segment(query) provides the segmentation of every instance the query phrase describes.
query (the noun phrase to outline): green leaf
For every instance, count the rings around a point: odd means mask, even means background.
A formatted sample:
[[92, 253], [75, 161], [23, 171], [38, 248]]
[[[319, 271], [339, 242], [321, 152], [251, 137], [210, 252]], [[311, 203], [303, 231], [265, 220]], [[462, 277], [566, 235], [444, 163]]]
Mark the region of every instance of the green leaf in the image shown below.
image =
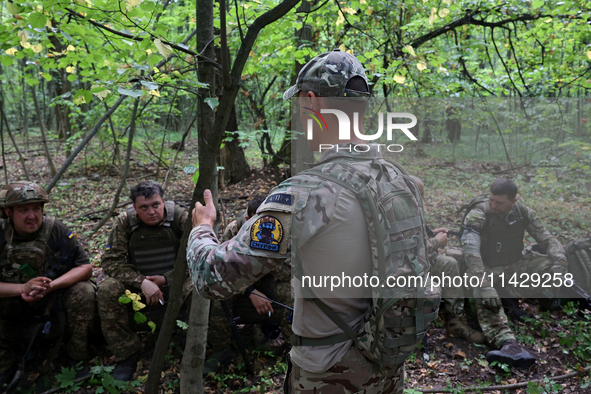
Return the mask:
[[154, 322], [150, 321], [147, 323], [150, 328], [151, 328], [152, 332], [153, 334], [156, 328], [156, 324]]
[[219, 100], [216, 98], [209, 97], [204, 99], [204, 102], [209, 105], [212, 110], [216, 110], [215, 109], [219, 104]]
[[177, 326], [184, 330], [186, 330], [188, 329], [188, 325], [187, 323], [180, 320], [176, 320]]
[[0, 58], [0, 62], [5, 66], [11, 66], [13, 63], [13, 57], [11, 56], [3, 56]]
[[142, 79], [141, 84], [144, 86], [148, 89], [151, 90], [157, 90], [158, 88], [158, 84], [154, 82], [151, 82], [143, 80]]
[[43, 78], [49, 82], [53, 79], [51, 74], [49, 73], [43, 73]]
[[82, 89], [79, 89], [76, 93], [74, 97], [74, 101], [77, 97], [81, 96], [83, 97], [86, 103], [90, 103], [92, 99], [92, 94], [90, 91]]
[[130, 97], [138, 98], [142, 96], [143, 92], [140, 90], [134, 90], [124, 89], [120, 87], [119, 86], [118, 91], [119, 93], [123, 95], [132, 96]]
[[532, 4], [532, 8], [536, 9], [542, 7], [544, 4], [544, 0], [534, 0]]
[[15, 15], [19, 13], [19, 7], [17, 4], [10, 2], [8, 2], [7, 6], [8, 12], [14, 15]]
[[30, 25], [34, 28], [41, 28], [45, 27], [47, 20], [47, 18], [43, 14], [38, 12], [34, 12], [29, 16], [28, 21]]
[[147, 318], [144, 314], [140, 312], [136, 312], [134, 316], [134, 320], [139, 324], [146, 322]]
[[127, 304], [131, 302], [131, 300], [127, 295], [123, 295], [119, 297], [118, 302], [125, 304]]
[[195, 183], [197, 183], [199, 176], [199, 170], [198, 170], [193, 174], [192, 179], [192, 181]]
[[68, 74], [67, 80], [71, 82], [75, 81], [77, 79], [77, 75], [75, 74], [70, 74], [69, 76]]

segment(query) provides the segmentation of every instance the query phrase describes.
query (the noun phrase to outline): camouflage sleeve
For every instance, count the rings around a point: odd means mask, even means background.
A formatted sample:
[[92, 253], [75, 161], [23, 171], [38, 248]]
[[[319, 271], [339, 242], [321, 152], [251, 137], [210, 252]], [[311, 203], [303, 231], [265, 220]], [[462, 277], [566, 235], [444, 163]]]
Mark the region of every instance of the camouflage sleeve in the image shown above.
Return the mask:
[[72, 267], [90, 264], [89, 259], [82, 246], [78, 241], [76, 235], [66, 226], [60, 221], [56, 219], [49, 240], [48, 245], [56, 254], [61, 259], [67, 260], [67, 264]]
[[526, 228], [528, 232], [535, 240], [545, 253], [555, 261], [561, 260], [566, 261], [566, 256], [564, 248], [560, 243], [545, 227], [534, 210], [526, 206], [528, 217], [528, 225]]
[[437, 238], [433, 237], [427, 240], [427, 253], [428, 255], [439, 252], [438, 251], [439, 245], [439, 241]]
[[[187, 220], [189, 216], [189, 211], [185, 209], [182, 210], [184, 211], [182, 214], [180, 220], [180, 227], [184, 232], [184, 227]], [[173, 270], [171, 270], [163, 274], [169, 287], [172, 282], [172, 274]], [[189, 271], [187, 267], [187, 279], [189, 279]], [[181, 236], [182, 238], [182, 234], [181, 232]]]
[[124, 212], [115, 219], [114, 224], [109, 236], [106, 250], [101, 259], [101, 265], [106, 275], [119, 280], [128, 288], [137, 290], [141, 289], [141, 284], [146, 276], [140, 274], [138, 270], [128, 262], [128, 248], [131, 235], [131, 229], [126, 213]]
[[221, 238], [220, 242], [225, 242], [231, 239], [236, 236], [239, 230], [238, 223], [237, 219], [232, 221], [232, 222], [227, 225], [225, 229]]
[[[480, 252], [481, 240], [480, 235], [474, 231], [468, 230], [464, 230], [461, 239], [466, 265], [466, 273], [469, 275], [481, 276], [485, 270]], [[467, 214], [463, 224], [467, 227], [477, 230], [483, 228], [485, 223], [486, 218], [483, 210], [478, 207], [474, 208]]]
[[220, 245], [212, 229], [209, 225], [196, 226], [190, 233], [187, 250], [187, 260], [193, 283], [198, 292], [206, 298], [217, 299], [225, 299], [241, 292], [281, 264], [285, 262], [289, 254], [282, 250], [276, 251], [268, 251], [250, 248], [251, 240], [250, 227], [255, 226], [259, 219], [263, 219], [268, 216], [257, 215], [249, 222], [251, 226], [243, 226], [236, 237]]

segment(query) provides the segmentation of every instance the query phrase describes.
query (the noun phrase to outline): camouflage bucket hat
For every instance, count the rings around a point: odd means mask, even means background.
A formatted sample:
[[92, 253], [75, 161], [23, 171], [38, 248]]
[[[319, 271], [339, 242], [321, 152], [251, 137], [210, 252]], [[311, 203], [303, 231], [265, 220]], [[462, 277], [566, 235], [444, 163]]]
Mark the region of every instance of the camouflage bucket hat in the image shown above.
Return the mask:
[[49, 201], [48, 195], [44, 189], [39, 184], [31, 182], [15, 182], [3, 187], [0, 190], [0, 217], [5, 218], [5, 215], [2, 208], [18, 205], [38, 202], [43, 203], [48, 203]]
[[338, 50], [331, 51], [319, 55], [310, 60], [301, 70], [298, 75], [295, 85], [290, 88], [284, 93], [283, 97], [284, 101], [289, 99], [301, 91], [311, 91], [322, 97], [369, 97], [368, 90], [364, 92], [356, 91], [345, 88], [349, 80], [356, 76], [362, 77], [368, 87], [368, 81], [363, 67], [359, 61], [354, 55]]

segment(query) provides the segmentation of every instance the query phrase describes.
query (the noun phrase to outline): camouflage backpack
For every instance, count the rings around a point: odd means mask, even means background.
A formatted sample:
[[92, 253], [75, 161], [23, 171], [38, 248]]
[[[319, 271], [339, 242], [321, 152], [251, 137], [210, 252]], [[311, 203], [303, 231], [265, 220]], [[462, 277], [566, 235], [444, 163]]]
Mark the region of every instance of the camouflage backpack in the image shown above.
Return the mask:
[[591, 238], [582, 238], [571, 242], [565, 247], [568, 264], [568, 272], [573, 274], [573, 277], [578, 285], [588, 293], [591, 289]]
[[[363, 173], [352, 165], [356, 159], [354, 156], [348, 159], [337, 158], [319, 163], [301, 174], [314, 175], [348, 189], [356, 195], [365, 216], [372, 254], [372, 275], [381, 278], [407, 276], [427, 278], [429, 266], [426, 254], [426, 235], [420, 195], [404, 169], [398, 165], [373, 158], [372, 167], [379, 171], [375, 178]], [[292, 346], [321, 346], [339, 343], [351, 339], [366, 356], [383, 368], [403, 363], [423, 337], [438, 312], [439, 293], [416, 281], [416, 286], [403, 288], [383, 286], [372, 287], [372, 297], [361, 327], [355, 332], [328, 306], [315, 296], [311, 288], [303, 286], [302, 293], [307, 301], [314, 303], [344, 332], [323, 338], [292, 337]], [[296, 275], [301, 276], [301, 262], [295, 254]], [[360, 156], [357, 160], [369, 160]]]

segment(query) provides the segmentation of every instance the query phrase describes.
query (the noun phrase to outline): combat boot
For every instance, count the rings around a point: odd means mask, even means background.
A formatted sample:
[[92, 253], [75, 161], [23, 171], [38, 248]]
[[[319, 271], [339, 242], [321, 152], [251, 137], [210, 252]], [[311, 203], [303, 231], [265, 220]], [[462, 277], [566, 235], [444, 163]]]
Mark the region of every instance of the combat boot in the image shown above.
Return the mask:
[[137, 363], [140, 358], [140, 352], [138, 351], [122, 361], [117, 363], [113, 373], [113, 378], [116, 380], [126, 381], [130, 381], [136, 371], [137, 367]]
[[489, 351], [486, 356], [487, 361], [491, 363], [495, 361], [517, 368], [526, 369], [535, 364], [536, 358], [525, 350], [525, 349], [514, 340], [506, 340], [500, 350]]
[[448, 320], [446, 324], [446, 328], [448, 336], [462, 338], [471, 343], [482, 344], [486, 343], [486, 338], [482, 332], [472, 329], [468, 324], [465, 316], [457, 316]]

